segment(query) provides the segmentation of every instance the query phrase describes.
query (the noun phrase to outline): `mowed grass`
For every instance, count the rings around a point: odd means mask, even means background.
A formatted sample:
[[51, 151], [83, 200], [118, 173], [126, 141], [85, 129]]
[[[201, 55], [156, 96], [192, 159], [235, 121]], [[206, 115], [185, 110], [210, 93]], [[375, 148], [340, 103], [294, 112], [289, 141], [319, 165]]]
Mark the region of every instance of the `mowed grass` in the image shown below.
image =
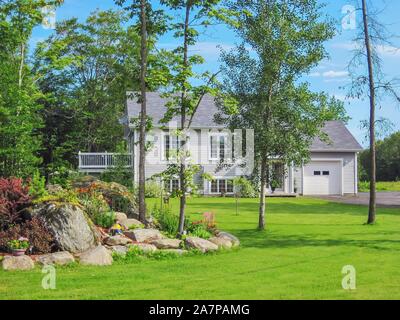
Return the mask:
[[[377, 182], [376, 187], [377, 191], [386, 192], [384, 191], [400, 192], [400, 181], [395, 181], [391, 182]], [[369, 182], [360, 182], [359, 185], [359, 191], [362, 192], [369, 192]]]
[[[126, 264], [116, 263], [110, 267], [84, 267], [79, 265], [57, 269], [57, 290], [45, 290], [41, 288], [42, 274], [40, 268], [27, 272], [0, 272], [0, 299], [7, 299], [400, 299], [400, 209], [378, 209], [378, 224], [371, 226], [362, 225], [366, 221], [367, 207], [331, 203], [323, 200], [305, 199], [267, 199], [267, 216], [268, 230], [264, 232], [257, 231], [258, 211], [257, 199], [240, 199], [239, 216], [235, 212], [234, 199], [210, 198], [194, 198], [189, 200], [188, 211], [194, 219], [201, 219], [201, 212], [210, 211], [215, 213], [219, 227], [236, 235], [241, 239], [242, 245], [239, 250], [203, 256], [194, 256], [163, 260], [150, 260]], [[357, 289], [353, 291], [342, 290], [342, 268], [346, 265], [353, 265], [357, 272]], [[171, 205], [174, 211], [179, 206], [174, 200]], [[148, 204], [150, 208], [157, 200], [151, 200]]]

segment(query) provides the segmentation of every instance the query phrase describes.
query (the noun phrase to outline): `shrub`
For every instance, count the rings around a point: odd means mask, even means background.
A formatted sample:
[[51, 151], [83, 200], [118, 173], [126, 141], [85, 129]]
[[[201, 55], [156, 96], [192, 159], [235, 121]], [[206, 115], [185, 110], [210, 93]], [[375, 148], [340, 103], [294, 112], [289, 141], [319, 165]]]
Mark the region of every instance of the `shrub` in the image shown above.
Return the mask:
[[199, 238], [207, 239], [211, 238], [212, 234], [208, 231], [206, 226], [203, 221], [195, 221], [197, 222], [192, 222], [188, 227], [187, 229], [188, 235], [195, 237], [201, 237]]
[[63, 189], [63, 190], [50, 195], [48, 194], [34, 200], [33, 201], [34, 204], [44, 203], [48, 202], [65, 203], [69, 203], [78, 206], [80, 205], [80, 201], [78, 197], [78, 194], [73, 190], [67, 190]]
[[0, 250], [5, 251], [9, 250], [9, 242], [19, 238], [24, 237], [28, 239], [30, 244], [31, 249], [31, 253], [36, 254], [43, 254], [52, 252], [56, 249], [56, 245], [55, 240], [51, 233], [48, 230], [43, 222], [40, 218], [34, 217], [34, 218], [18, 225], [16, 225], [3, 232], [0, 232]]
[[102, 195], [96, 191], [92, 191], [92, 192], [84, 194], [79, 194], [81, 204], [85, 207], [85, 211], [93, 221], [95, 220], [96, 216], [102, 213], [108, 212], [110, 211], [110, 207], [109, 206]]
[[145, 189], [145, 197], [148, 198], [159, 198], [161, 197], [163, 193], [163, 189], [161, 185], [158, 183], [154, 181], [148, 181], [150, 182], [146, 182]]
[[45, 177], [41, 176], [39, 170], [36, 170], [32, 177], [32, 178], [29, 182], [29, 195], [33, 198], [37, 198], [42, 197], [48, 194], [46, 188], [46, 182]]
[[258, 193], [256, 189], [251, 181], [244, 177], [241, 177], [234, 179], [233, 183], [234, 183], [236, 195], [242, 198], [256, 198], [258, 197]]
[[67, 189], [71, 187], [71, 181], [73, 181], [78, 178], [82, 176], [82, 173], [78, 172], [79, 171], [72, 170], [66, 166], [62, 165], [52, 168], [50, 168], [51, 172], [49, 175], [49, 182], [50, 184], [59, 185]]
[[31, 198], [29, 194], [28, 187], [24, 185], [22, 179], [18, 179], [14, 178], [6, 179], [2, 178], [0, 181], [0, 230], [5, 230], [23, 221], [23, 214], [25, 210], [31, 203]]
[[104, 228], [111, 228], [114, 223], [115, 219], [115, 213], [113, 212], [101, 212], [94, 217], [93, 221], [96, 225], [101, 227]]
[[175, 214], [172, 213], [169, 208], [160, 208], [156, 206], [152, 209], [152, 214], [156, 220], [159, 225], [161, 230], [174, 237], [177, 233], [179, 228], [179, 216]]

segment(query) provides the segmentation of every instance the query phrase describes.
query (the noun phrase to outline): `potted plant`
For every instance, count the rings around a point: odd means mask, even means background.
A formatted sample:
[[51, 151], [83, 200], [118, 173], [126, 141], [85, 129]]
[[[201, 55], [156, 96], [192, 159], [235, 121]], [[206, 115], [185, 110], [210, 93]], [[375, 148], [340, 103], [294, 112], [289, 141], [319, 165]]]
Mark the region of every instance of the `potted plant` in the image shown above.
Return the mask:
[[30, 245], [29, 240], [25, 238], [21, 237], [17, 240], [12, 240], [8, 242], [8, 245], [12, 252], [13, 256], [20, 256], [25, 255], [25, 253], [29, 247]]

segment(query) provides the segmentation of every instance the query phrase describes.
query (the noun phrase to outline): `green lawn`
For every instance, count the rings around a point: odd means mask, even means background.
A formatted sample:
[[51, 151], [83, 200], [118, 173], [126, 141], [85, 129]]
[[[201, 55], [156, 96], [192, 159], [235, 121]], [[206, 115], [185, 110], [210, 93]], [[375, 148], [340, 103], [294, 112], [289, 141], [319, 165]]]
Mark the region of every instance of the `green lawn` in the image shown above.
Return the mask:
[[[242, 240], [241, 250], [206, 256], [193, 256], [159, 261], [151, 260], [127, 264], [116, 263], [111, 267], [92, 267], [74, 266], [58, 269], [56, 291], [46, 291], [41, 288], [41, 269], [30, 272], [0, 272], [0, 298], [7, 299], [219, 299], [400, 299], [400, 213], [398, 209], [378, 209], [378, 224], [371, 226], [364, 226], [367, 212], [366, 207], [330, 203], [322, 200], [304, 199], [268, 199], [267, 212], [268, 232], [256, 231], [257, 217], [257, 199], [241, 199], [240, 214], [236, 217], [233, 199], [205, 198], [189, 200], [188, 211], [196, 218], [200, 218], [199, 212], [214, 211], [220, 228], [233, 233]], [[341, 286], [342, 277], [341, 270], [344, 265], [353, 265], [357, 271], [357, 291], [344, 291]], [[175, 201], [171, 206], [178, 208]]]
[[[376, 187], [377, 191], [393, 191], [400, 192], [400, 181], [395, 181], [397, 182], [377, 182]], [[360, 182], [359, 185], [359, 192], [369, 192], [369, 182]]]

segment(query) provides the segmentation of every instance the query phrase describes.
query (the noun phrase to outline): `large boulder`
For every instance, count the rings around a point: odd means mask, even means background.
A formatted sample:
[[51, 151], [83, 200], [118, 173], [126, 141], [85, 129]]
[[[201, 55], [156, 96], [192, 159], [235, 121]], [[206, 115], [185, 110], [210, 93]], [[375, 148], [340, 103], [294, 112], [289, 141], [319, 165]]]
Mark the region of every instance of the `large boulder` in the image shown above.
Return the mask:
[[115, 236], [109, 237], [105, 239], [104, 243], [109, 246], [124, 246], [130, 243], [132, 243], [132, 240], [126, 237], [117, 235], [118, 236]]
[[215, 244], [220, 248], [228, 249], [232, 247], [232, 243], [229, 239], [220, 237], [213, 237], [209, 239], [207, 239], [211, 242]]
[[181, 248], [182, 240], [176, 239], [159, 239], [161, 240], [156, 240], [151, 242], [151, 244], [155, 245], [158, 249], [179, 249]]
[[219, 233], [218, 231], [217, 237], [220, 238], [226, 239], [230, 241], [231, 241], [233, 247], [239, 246], [240, 244], [240, 243], [239, 239], [235, 236], [227, 232], [220, 231]]
[[113, 246], [109, 249], [113, 252], [111, 253], [114, 253], [121, 256], [125, 256], [128, 250], [128, 247], [124, 246], [123, 246], [117, 245], [119, 246]]
[[128, 218], [126, 214], [122, 212], [115, 212], [115, 219], [121, 222], [127, 220]]
[[128, 219], [121, 221], [121, 224], [127, 229], [143, 228], [144, 226], [139, 220], [131, 218], [132, 219]]
[[127, 229], [143, 228], [144, 226], [139, 220], [132, 218], [128, 218], [126, 214], [122, 212], [116, 212], [115, 215], [115, 219], [119, 221], [121, 225]]
[[63, 252], [57, 252], [40, 256], [37, 258], [37, 262], [43, 265], [67, 265], [72, 263], [76, 261], [75, 260], [71, 253], [65, 251]]
[[128, 248], [136, 248], [144, 252], [152, 252], [157, 251], [157, 247], [151, 244], [143, 243], [136, 243], [138, 244], [133, 244], [128, 246]]
[[78, 253], [83, 252], [97, 245], [97, 239], [94, 231], [94, 227], [81, 209], [77, 206], [70, 204], [62, 204], [48, 203], [42, 205], [34, 211], [34, 214], [40, 216], [44, 221], [48, 229], [54, 236], [58, 246], [61, 250], [73, 253]]
[[111, 265], [113, 261], [112, 255], [110, 251], [105, 248], [105, 247], [100, 245], [93, 249], [91, 249], [81, 254], [79, 258], [80, 258], [80, 264], [85, 265], [91, 265], [102, 266]]
[[155, 229], [136, 229], [124, 232], [125, 235], [134, 241], [144, 243], [151, 243], [152, 241], [164, 239], [166, 237], [161, 234], [159, 230]]
[[207, 240], [201, 238], [195, 237], [187, 237], [185, 240], [185, 245], [190, 249], [195, 249], [199, 250], [203, 252], [215, 251], [218, 250], [218, 246], [215, 244]]
[[2, 261], [2, 268], [5, 270], [11, 270], [9, 271], [18, 270], [30, 270], [34, 268], [34, 263], [32, 259], [28, 256], [24, 255], [22, 256], [6, 256]]
[[78, 179], [73, 182], [73, 187], [82, 189], [80, 191], [89, 190], [94, 190], [102, 194], [109, 204], [114, 211], [127, 213], [128, 217], [137, 218], [137, 208], [135, 195], [129, 191], [129, 189], [122, 185], [114, 182], [110, 182], [110, 183], [98, 180], [90, 176], [84, 177]]

